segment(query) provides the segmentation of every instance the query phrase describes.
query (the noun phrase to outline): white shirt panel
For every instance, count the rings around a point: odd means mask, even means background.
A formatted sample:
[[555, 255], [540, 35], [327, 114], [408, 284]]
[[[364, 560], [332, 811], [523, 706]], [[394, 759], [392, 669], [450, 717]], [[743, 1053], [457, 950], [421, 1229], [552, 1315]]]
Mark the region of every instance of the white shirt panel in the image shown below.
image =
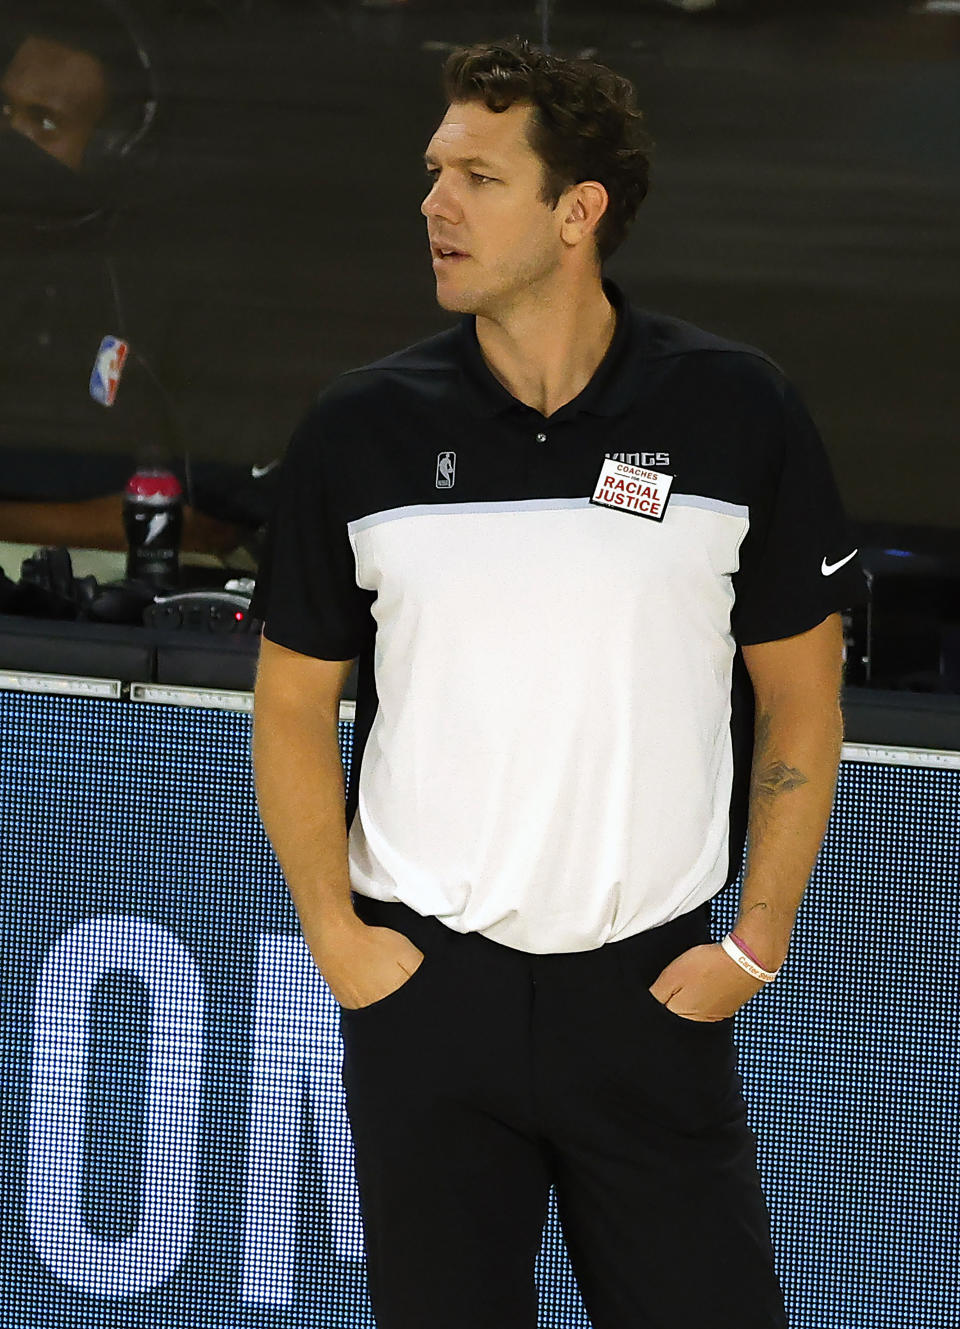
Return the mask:
[[399, 900], [461, 932], [476, 931], [509, 946], [535, 953], [591, 949], [660, 924], [711, 897], [725, 883], [732, 761], [729, 736], [732, 577], [748, 524], [747, 509], [679, 493], [671, 498], [663, 523], [590, 505], [581, 499], [436, 506], [375, 514], [350, 526], [359, 585], [375, 592], [377, 711], [360, 772], [358, 812], [349, 837], [353, 889], [381, 900]]

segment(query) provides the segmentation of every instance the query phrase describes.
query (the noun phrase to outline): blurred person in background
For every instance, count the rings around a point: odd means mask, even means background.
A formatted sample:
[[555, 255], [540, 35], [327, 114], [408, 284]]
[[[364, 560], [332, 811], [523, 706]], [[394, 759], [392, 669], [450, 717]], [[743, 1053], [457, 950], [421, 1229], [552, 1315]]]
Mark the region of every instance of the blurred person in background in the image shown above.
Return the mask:
[[[140, 463], [164, 463], [182, 471], [183, 440], [177, 428], [175, 409], [151, 362], [142, 301], [128, 301], [115, 255], [115, 227], [138, 172], [146, 168], [159, 97], [152, 59], [128, 9], [112, 0], [55, 0], [7, 16], [0, 82], [0, 273], [4, 298], [0, 314], [0, 541], [108, 549], [124, 547], [121, 492], [127, 475]], [[184, 548], [211, 552], [233, 549], [240, 533], [235, 525], [188, 506], [185, 512]], [[152, 275], [155, 297], [164, 275]]]

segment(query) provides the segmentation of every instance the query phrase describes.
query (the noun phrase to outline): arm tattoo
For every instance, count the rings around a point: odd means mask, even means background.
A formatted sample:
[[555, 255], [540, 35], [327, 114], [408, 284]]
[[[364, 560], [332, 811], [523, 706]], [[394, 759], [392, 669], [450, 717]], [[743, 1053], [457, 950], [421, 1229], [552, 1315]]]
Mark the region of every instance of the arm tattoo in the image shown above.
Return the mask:
[[780, 794], [797, 788], [808, 782], [808, 777], [801, 771], [776, 758], [770, 753], [770, 737], [771, 719], [767, 712], [759, 712], [756, 717], [754, 753], [751, 780], [751, 796], [754, 803], [762, 797], [768, 800]]
[[808, 782], [806, 776], [800, 771], [781, 761], [775, 761], [754, 774], [754, 788], [756, 793], [774, 795], [794, 789]]
[[[744, 935], [762, 938], [764, 947], [759, 953], [776, 959], [786, 954], [792, 927], [823, 837], [835, 775], [834, 757], [840, 758], [841, 729], [839, 708], [824, 688], [811, 684], [810, 690], [793, 693], [781, 690], [772, 700], [757, 693], [747, 841], [740, 906], [741, 922], [749, 916], [751, 930]], [[792, 765], [790, 758], [802, 762], [805, 770]]]

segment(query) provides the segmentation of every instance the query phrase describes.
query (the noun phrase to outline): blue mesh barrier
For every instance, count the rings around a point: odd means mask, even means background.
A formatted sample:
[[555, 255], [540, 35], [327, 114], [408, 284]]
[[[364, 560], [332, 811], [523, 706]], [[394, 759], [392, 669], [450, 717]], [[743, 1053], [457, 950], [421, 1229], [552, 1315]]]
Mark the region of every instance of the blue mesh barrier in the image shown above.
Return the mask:
[[[0, 692], [3, 974], [3, 1094], [0, 1104], [3, 1290], [0, 1329], [274, 1329], [374, 1329], [364, 1289], [360, 1223], [341, 1091], [336, 1007], [299, 935], [295, 911], [257, 817], [249, 766], [249, 717], [235, 713]], [[960, 877], [960, 771], [844, 763], [834, 814], [782, 977], [737, 1017], [741, 1062], [793, 1329], [959, 1329], [960, 1314], [956, 1220], [960, 1205], [957, 1116], [960, 947], [954, 917]], [[538, 1266], [543, 1329], [588, 1329], [552, 1204]], [[715, 903], [716, 935], [732, 923], [736, 900], [732, 891]], [[348, 765], [353, 731], [343, 723], [339, 733]]]

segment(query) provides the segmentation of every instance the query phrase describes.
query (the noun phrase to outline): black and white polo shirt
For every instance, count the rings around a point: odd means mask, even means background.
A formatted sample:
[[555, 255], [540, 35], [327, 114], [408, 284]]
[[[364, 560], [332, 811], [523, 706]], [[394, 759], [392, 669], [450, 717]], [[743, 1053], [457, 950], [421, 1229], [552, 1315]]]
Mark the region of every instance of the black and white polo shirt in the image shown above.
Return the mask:
[[743, 845], [750, 741], [749, 689], [737, 647], [801, 633], [863, 597], [864, 584], [822, 444], [797, 395], [766, 356], [673, 319], [633, 309], [606, 283], [619, 323], [610, 349], [585, 390], [548, 419], [514, 399], [486, 367], [470, 317], [449, 331], [339, 378], [298, 427], [288, 451], [254, 607], [270, 640], [306, 655], [338, 661], [360, 656], [354, 777], [348, 810], [352, 888], [530, 953], [577, 951], [621, 939], [693, 909], [736, 876]]

